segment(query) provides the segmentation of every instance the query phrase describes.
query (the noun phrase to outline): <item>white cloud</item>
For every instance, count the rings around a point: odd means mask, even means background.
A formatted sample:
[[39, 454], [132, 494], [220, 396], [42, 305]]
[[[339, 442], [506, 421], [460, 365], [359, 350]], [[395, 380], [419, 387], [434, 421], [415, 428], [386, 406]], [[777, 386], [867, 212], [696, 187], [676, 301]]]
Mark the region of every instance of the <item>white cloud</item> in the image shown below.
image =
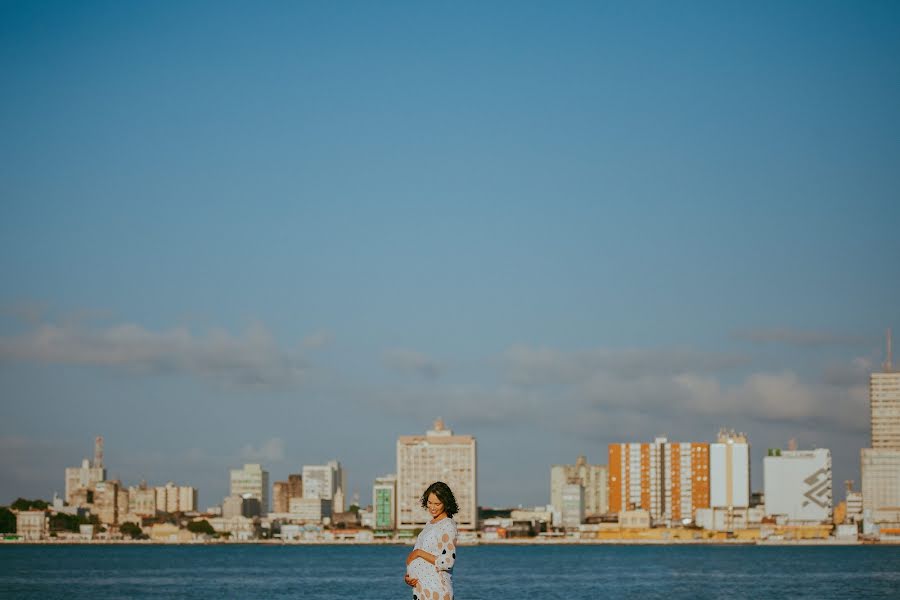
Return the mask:
[[198, 336], [182, 327], [155, 332], [134, 324], [122, 324], [102, 329], [95, 329], [74, 325], [43, 324], [24, 335], [0, 338], [0, 362], [18, 361], [99, 366], [129, 369], [136, 372], [179, 373], [205, 377], [236, 384], [284, 385], [299, 383], [307, 365], [300, 356], [279, 348], [271, 333], [261, 325], [253, 325], [238, 336], [221, 329], [210, 330], [205, 336]]

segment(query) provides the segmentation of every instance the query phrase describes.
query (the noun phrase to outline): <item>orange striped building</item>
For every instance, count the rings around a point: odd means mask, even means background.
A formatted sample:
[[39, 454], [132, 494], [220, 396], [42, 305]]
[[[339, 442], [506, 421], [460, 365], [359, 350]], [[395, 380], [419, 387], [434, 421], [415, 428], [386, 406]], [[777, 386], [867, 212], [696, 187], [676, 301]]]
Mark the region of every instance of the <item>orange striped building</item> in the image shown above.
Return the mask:
[[706, 443], [673, 443], [664, 438], [657, 438], [653, 443], [630, 443], [610, 444], [608, 448], [609, 481], [609, 509], [612, 514], [631, 509], [646, 509], [654, 521], [658, 523], [673, 524], [686, 519], [693, 519], [695, 509], [710, 507], [709, 460], [710, 445]]

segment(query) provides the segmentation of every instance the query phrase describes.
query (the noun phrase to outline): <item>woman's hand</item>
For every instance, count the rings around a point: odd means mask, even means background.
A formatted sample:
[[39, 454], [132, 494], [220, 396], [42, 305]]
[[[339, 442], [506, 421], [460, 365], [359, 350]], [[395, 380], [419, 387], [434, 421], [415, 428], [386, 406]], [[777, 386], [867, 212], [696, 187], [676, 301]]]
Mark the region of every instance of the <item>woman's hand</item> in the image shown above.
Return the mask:
[[420, 556], [420, 550], [418, 549], [414, 549], [414, 550], [410, 552], [406, 560], [406, 564], [408, 565], [414, 560]]
[[415, 588], [418, 583], [418, 579], [414, 578], [411, 578], [407, 573], [404, 577], [404, 579], [405, 583], [411, 587]]

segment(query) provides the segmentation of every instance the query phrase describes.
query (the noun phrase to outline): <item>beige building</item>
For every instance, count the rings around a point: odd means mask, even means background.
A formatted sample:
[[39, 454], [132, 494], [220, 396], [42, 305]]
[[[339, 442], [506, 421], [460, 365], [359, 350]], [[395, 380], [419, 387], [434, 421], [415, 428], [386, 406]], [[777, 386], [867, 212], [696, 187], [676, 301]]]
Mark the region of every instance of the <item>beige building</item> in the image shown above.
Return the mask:
[[65, 498], [67, 504], [74, 505], [82, 504], [81, 499], [90, 495], [77, 494], [80, 491], [85, 491], [93, 492], [97, 483], [106, 479], [106, 470], [101, 466], [93, 466], [88, 459], [83, 459], [81, 467], [65, 468], [65, 487], [66, 485]]
[[96, 512], [100, 522], [106, 525], [114, 525], [118, 523], [118, 502], [119, 482], [115, 481], [102, 481], [95, 484], [94, 499], [94, 507], [93, 511]]
[[232, 469], [230, 472], [230, 495], [246, 496], [249, 495], [259, 500], [262, 512], [266, 513], [270, 511], [268, 490], [269, 488], [269, 473], [258, 464], [245, 464], [242, 469]]
[[289, 513], [290, 492], [289, 483], [285, 481], [276, 481], [273, 485], [273, 513]]
[[291, 498], [289, 506], [289, 511], [292, 517], [297, 520], [309, 523], [320, 523], [326, 518], [331, 518], [332, 514], [332, 500], [317, 498]]
[[608, 471], [606, 465], [596, 465], [588, 464], [585, 456], [579, 456], [574, 465], [552, 465], [551, 470], [551, 504], [557, 512], [562, 511], [563, 503], [563, 489], [567, 484], [578, 483], [584, 488], [584, 510], [585, 516], [598, 515], [607, 513], [609, 509], [608, 498]]
[[450, 429], [446, 429], [442, 420], [438, 419], [431, 430], [424, 435], [400, 436], [397, 442], [397, 513], [399, 529], [413, 529], [424, 526], [431, 517], [421, 505], [422, 494], [429, 485], [437, 481], [444, 481], [453, 492], [460, 510], [454, 518], [460, 529], [473, 530], [477, 527], [477, 455], [475, 437], [468, 435], [454, 435]]
[[900, 450], [900, 372], [883, 372], [881, 373], [871, 373], [870, 378], [871, 445], [872, 449], [889, 449]]
[[156, 492], [155, 488], [147, 487], [145, 483], [138, 486], [133, 486], [128, 488], [128, 499], [129, 507], [128, 512], [139, 517], [154, 517], [156, 514]]
[[900, 441], [900, 372], [893, 371], [890, 332], [888, 332], [887, 347], [887, 359], [881, 372], [870, 374], [869, 396], [870, 400], [871, 435], [871, 448], [861, 449], [861, 464], [863, 511], [866, 518], [878, 523], [900, 526]]
[[197, 489], [190, 486], [178, 486], [178, 510], [181, 512], [193, 512], [197, 511], [198, 503], [198, 498]]
[[33, 511], [21, 511], [16, 514], [16, 533], [27, 541], [34, 541], [43, 539], [48, 536], [49, 524], [49, 519], [47, 515], [44, 511], [35, 510]]

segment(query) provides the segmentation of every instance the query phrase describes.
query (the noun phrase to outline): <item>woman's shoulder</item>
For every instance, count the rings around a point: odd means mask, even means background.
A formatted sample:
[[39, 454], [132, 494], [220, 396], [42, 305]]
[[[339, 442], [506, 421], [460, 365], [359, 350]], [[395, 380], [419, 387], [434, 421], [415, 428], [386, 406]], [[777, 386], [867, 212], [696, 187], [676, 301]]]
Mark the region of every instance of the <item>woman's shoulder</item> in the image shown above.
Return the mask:
[[451, 517], [447, 517], [438, 522], [437, 525], [446, 530], [456, 532], [457, 530], [457, 525], [455, 521]]

